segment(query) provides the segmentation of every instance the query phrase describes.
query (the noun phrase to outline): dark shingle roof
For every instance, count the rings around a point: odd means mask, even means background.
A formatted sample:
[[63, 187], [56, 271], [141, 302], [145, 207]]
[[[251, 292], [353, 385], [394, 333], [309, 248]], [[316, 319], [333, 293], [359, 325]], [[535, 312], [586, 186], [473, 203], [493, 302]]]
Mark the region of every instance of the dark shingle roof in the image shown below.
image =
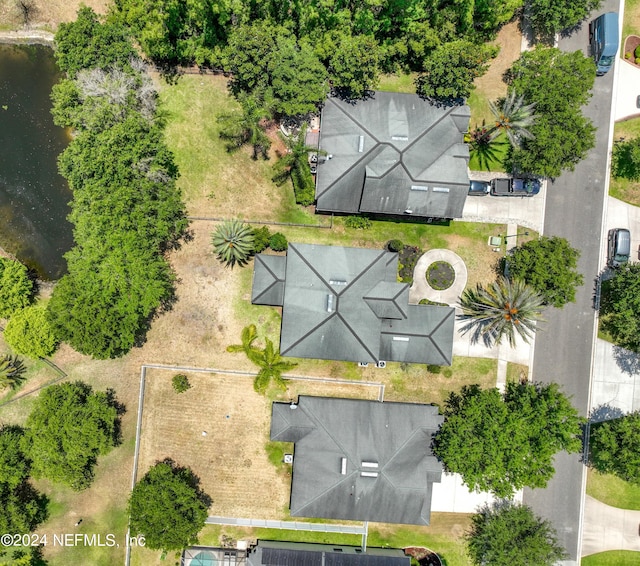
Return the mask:
[[432, 482], [440, 480], [442, 468], [430, 449], [432, 436], [443, 421], [436, 406], [404, 403], [383, 403], [371, 401], [300, 396], [297, 406], [279, 402], [272, 405], [271, 440], [295, 442], [295, 450], [290, 505], [292, 516], [313, 517], [425, 525], [429, 524]]
[[[280, 351], [284, 356], [368, 362], [391, 361], [443, 364], [451, 362], [453, 342], [454, 309], [447, 307], [415, 307], [408, 305], [408, 285], [397, 282], [398, 254], [380, 250], [290, 243], [286, 258], [257, 254], [255, 263], [252, 302], [259, 304], [283, 305], [280, 344]], [[392, 347], [394, 342], [410, 342], [410, 347]]]
[[254, 304], [277, 306], [282, 306], [283, 302], [285, 284], [286, 257], [263, 254], [257, 254], [255, 258], [253, 283], [251, 301]]
[[463, 141], [463, 134], [468, 130], [470, 111], [468, 106], [436, 107], [415, 95], [383, 92], [376, 92], [372, 98], [354, 104], [332, 97], [327, 100], [322, 113], [320, 148], [332, 156], [329, 160], [322, 159], [318, 166], [316, 192], [318, 210], [341, 212], [365, 212], [389, 214], [404, 214], [408, 212], [415, 215], [451, 218], [461, 217], [468, 189], [468, 147]]
[[307, 543], [299, 543], [268, 541], [259, 540], [257, 545], [253, 547], [247, 558], [247, 566], [389, 566], [410, 566], [410, 557], [404, 555], [403, 551], [396, 549], [369, 548], [366, 552], [362, 552], [360, 548], [341, 545], [337, 546]]

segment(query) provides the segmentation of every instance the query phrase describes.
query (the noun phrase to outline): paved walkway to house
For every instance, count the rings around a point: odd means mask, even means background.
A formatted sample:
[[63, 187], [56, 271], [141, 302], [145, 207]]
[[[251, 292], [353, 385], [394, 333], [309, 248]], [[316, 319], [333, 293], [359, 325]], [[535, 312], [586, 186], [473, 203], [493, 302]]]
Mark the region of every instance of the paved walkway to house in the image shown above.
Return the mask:
[[[444, 249], [434, 249], [426, 252], [419, 259], [414, 269], [413, 283], [410, 289], [409, 300], [409, 304], [418, 304], [420, 300], [425, 299], [436, 302], [445, 303], [451, 306], [457, 305], [460, 297], [466, 285], [468, 276], [466, 265], [460, 256], [450, 250]], [[445, 290], [437, 290], [432, 288], [428, 283], [425, 275], [428, 267], [433, 263], [438, 261], [444, 261], [448, 263], [453, 267], [455, 274], [455, 279], [451, 287]]]
[[605, 504], [587, 495], [585, 499], [583, 522], [582, 556], [585, 556], [611, 550], [619, 550], [640, 551], [640, 511], [634, 511], [616, 508]]
[[204, 523], [208, 524], [229, 525], [243, 527], [281, 529], [286, 530], [309, 531], [330, 533], [355, 534], [360, 535], [365, 534], [367, 529], [365, 525], [352, 525], [332, 524], [316, 523], [300, 521], [286, 521], [244, 518], [240, 518], [213, 516], [209, 516]]

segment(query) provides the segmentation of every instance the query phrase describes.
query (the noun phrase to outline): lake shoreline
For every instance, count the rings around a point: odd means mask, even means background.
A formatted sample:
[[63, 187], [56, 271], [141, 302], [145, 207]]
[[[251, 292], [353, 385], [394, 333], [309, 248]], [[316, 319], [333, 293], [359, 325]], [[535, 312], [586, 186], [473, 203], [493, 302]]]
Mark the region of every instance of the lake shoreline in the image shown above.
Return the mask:
[[32, 30], [0, 31], [0, 43], [9, 44], [33, 44], [42, 45], [50, 47], [54, 47], [54, 34], [44, 30], [30, 29]]

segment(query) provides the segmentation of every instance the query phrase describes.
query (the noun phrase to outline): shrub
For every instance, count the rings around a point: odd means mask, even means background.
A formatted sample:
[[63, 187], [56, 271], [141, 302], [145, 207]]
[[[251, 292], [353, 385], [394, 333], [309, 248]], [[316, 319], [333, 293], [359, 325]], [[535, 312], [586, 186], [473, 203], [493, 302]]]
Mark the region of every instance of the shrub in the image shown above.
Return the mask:
[[635, 59], [635, 63], [636, 65], [640, 65], [640, 57], [636, 57]]
[[355, 216], [348, 216], [345, 220], [345, 226], [349, 228], [362, 229], [369, 229], [372, 225], [371, 220], [365, 217]]
[[427, 364], [427, 369], [430, 373], [438, 375], [442, 370], [442, 367], [438, 365], [429, 364], [428, 366]]
[[625, 59], [629, 59], [629, 60], [631, 59], [633, 55], [631, 51], [625, 53]]
[[288, 243], [286, 237], [281, 233], [277, 232], [270, 237], [269, 242], [269, 246], [272, 250], [277, 251], [285, 251], [288, 247]]
[[19, 262], [6, 258], [0, 258], [0, 318], [8, 318], [14, 312], [29, 305], [31, 302], [33, 294], [33, 282], [29, 279], [27, 267]]
[[263, 226], [253, 230], [254, 238], [254, 253], [260, 253], [266, 249], [269, 245], [269, 241], [271, 237], [271, 232], [267, 226]]
[[246, 264], [249, 258], [254, 252], [254, 240], [253, 229], [247, 224], [238, 219], [229, 220], [224, 222], [218, 226], [213, 234], [212, 241], [213, 247], [218, 259], [229, 267], [236, 265], [242, 266]]
[[172, 385], [174, 390], [178, 393], [182, 393], [186, 391], [192, 387], [186, 375], [184, 374], [175, 374], [172, 379]]
[[402, 241], [398, 239], [393, 239], [388, 242], [387, 243], [387, 249], [391, 252], [401, 252], [404, 247], [404, 245]]
[[55, 351], [58, 341], [46, 316], [45, 308], [40, 306], [29, 306], [13, 314], [8, 323], [4, 332], [4, 338], [11, 348], [17, 353], [33, 358], [45, 357], [50, 355]]
[[636, 59], [639, 58], [640, 58], [640, 45], [637, 45], [634, 51], [634, 55]]
[[399, 273], [400, 281], [402, 282], [411, 284], [413, 281], [413, 275], [414, 269], [418, 260], [422, 254], [422, 251], [418, 248], [414, 246], [404, 246], [401, 252], [399, 252]]
[[445, 368], [443, 372], [443, 376], [446, 378], [451, 378], [453, 374], [453, 372], [451, 368]]

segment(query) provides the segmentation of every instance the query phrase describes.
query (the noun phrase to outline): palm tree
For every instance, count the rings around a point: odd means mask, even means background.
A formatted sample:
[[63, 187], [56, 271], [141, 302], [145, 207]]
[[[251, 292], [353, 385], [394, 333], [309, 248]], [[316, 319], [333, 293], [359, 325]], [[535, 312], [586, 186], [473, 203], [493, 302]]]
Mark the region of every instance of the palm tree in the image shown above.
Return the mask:
[[271, 340], [265, 338], [265, 347], [263, 351], [255, 347], [254, 343], [257, 338], [257, 331], [256, 326], [252, 324], [243, 329], [241, 335], [241, 345], [231, 345], [227, 347], [227, 351], [232, 352], [237, 352], [244, 351], [250, 361], [259, 366], [260, 369], [254, 381], [254, 389], [259, 393], [264, 393], [272, 379], [281, 389], [287, 389], [282, 377], [282, 373], [295, 367], [297, 364], [293, 362], [288, 362], [284, 360]]
[[475, 289], [469, 289], [464, 292], [460, 302], [463, 313], [460, 318], [469, 322], [462, 328], [463, 335], [472, 330], [472, 342], [477, 343], [481, 337], [487, 346], [500, 343], [505, 336], [510, 346], [514, 348], [517, 335], [528, 343], [535, 331], [535, 322], [541, 319], [543, 303], [543, 297], [534, 289], [521, 280], [510, 280], [501, 276], [497, 281], [486, 287], [480, 284]]
[[268, 159], [268, 151], [271, 145], [271, 141], [266, 134], [262, 124], [264, 119], [269, 118], [269, 113], [254, 97], [246, 96], [240, 98], [242, 109], [218, 115], [217, 119], [221, 126], [219, 136], [227, 141], [226, 148], [228, 152], [233, 152], [248, 144], [252, 146], [252, 158], [256, 161], [260, 155], [263, 159]]
[[232, 268], [236, 263], [241, 266], [245, 264], [250, 256], [254, 251], [254, 232], [250, 225], [244, 223], [237, 219], [226, 221], [219, 225], [213, 235], [212, 242], [215, 252], [219, 260]]
[[315, 185], [311, 174], [309, 162], [309, 153], [323, 156], [326, 152], [315, 147], [306, 145], [306, 138], [307, 124], [304, 122], [297, 135], [281, 136], [287, 147], [286, 153], [280, 157], [274, 165], [273, 181], [280, 185], [290, 177], [293, 185], [297, 203], [306, 206], [312, 204], [315, 198]]
[[495, 138], [502, 132], [506, 133], [509, 140], [514, 147], [520, 147], [521, 143], [523, 139], [532, 139], [534, 136], [527, 128], [535, 123], [536, 117], [533, 112], [535, 107], [535, 103], [529, 104], [524, 104], [524, 100], [522, 96], [517, 96], [515, 90], [511, 89], [504, 100], [497, 104], [489, 101], [489, 106], [491, 111], [495, 118], [495, 124], [490, 130], [491, 137]]
[[26, 380], [24, 373], [26, 369], [22, 361], [17, 356], [5, 355], [0, 359], [0, 388], [8, 388], [15, 389]]

